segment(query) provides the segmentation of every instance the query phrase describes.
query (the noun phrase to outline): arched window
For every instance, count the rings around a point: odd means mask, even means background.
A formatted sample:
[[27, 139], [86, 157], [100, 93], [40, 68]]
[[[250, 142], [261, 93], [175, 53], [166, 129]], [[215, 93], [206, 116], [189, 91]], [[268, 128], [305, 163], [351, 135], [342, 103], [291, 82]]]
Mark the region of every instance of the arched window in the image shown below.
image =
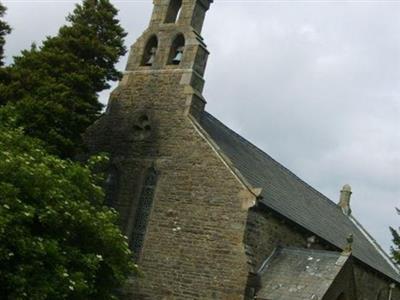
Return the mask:
[[183, 35], [184, 34], [180, 34], [175, 37], [175, 38], [172, 44], [169, 56], [168, 63], [170, 65], [179, 65], [183, 59], [183, 55], [185, 47], [185, 39]]
[[180, 13], [182, 8], [182, 0], [170, 0], [165, 20], [165, 23], [176, 23], [179, 18]]
[[153, 204], [154, 197], [158, 176], [156, 171], [152, 166], [147, 172], [146, 176], [139, 200], [138, 206], [136, 211], [135, 222], [132, 233], [131, 238], [131, 249], [133, 252], [135, 261], [138, 261], [140, 256], [144, 241], [148, 223], [151, 211]]
[[141, 64], [143, 66], [149, 66], [153, 65], [155, 58], [158, 46], [158, 41], [157, 36], [153, 35], [148, 41], [144, 49], [143, 56]]

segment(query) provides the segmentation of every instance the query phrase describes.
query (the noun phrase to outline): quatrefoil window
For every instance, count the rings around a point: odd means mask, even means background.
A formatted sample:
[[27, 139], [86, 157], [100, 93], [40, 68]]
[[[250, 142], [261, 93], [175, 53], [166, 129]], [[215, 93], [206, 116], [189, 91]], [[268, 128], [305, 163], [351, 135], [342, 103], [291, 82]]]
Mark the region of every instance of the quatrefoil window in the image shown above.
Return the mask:
[[141, 115], [138, 119], [136, 123], [133, 127], [133, 131], [134, 137], [136, 140], [143, 140], [150, 136], [151, 132], [151, 126], [150, 121], [147, 115]]

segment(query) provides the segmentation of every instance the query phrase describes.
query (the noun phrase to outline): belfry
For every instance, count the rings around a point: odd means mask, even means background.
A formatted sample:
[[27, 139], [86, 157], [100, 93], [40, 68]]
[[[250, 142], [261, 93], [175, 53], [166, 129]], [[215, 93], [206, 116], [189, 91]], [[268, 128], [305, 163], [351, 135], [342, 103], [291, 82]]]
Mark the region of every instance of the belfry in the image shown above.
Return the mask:
[[205, 102], [201, 95], [203, 89], [204, 81], [203, 77], [207, 63], [208, 51], [201, 35], [205, 15], [210, 5], [213, 1], [206, 0], [190, 1], [181, 0], [173, 1], [168, 1], [156, 0], [150, 23], [148, 28], [132, 47], [125, 74], [122, 84], [126, 83], [130, 80], [134, 80], [135, 74], [146, 74], [153, 78], [160, 77], [158, 78], [170, 77], [168, 84], [174, 84], [172, 77], [176, 80], [175, 85], [185, 86], [185, 94], [193, 99], [188, 99], [187, 108], [192, 105], [200, 107], [190, 109], [201, 109]]
[[[400, 283], [400, 277], [397, 269], [387, 256], [356, 220], [352, 214], [343, 213], [342, 208], [307, 184], [264, 152], [224, 125], [205, 110], [206, 102], [202, 94], [204, 86], [204, 75], [209, 52], [201, 35], [204, 19], [213, 0], [154, 0], [154, 7], [149, 26], [131, 47], [126, 70], [118, 86], [111, 94], [106, 112], [86, 133], [85, 138], [90, 153], [109, 152], [111, 159], [107, 171], [106, 189], [107, 203], [119, 212], [121, 227], [128, 240], [143, 276], [131, 280], [123, 290], [121, 298], [129, 300], [156, 299], [218, 299], [235, 300], [244, 299], [297, 300], [301, 299], [340, 300], [400, 299], [400, 292], [394, 283]], [[352, 237], [349, 247], [348, 236]]]

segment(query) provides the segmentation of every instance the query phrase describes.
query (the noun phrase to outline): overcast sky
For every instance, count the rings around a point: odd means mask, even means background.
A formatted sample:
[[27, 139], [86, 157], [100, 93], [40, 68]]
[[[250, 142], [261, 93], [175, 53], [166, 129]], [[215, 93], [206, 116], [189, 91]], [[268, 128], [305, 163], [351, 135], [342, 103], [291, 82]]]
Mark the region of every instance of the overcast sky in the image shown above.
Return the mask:
[[[387, 251], [392, 240], [388, 227], [400, 225], [400, 218], [394, 211], [400, 200], [400, 1], [310, 1], [216, 0], [208, 14], [203, 35], [211, 53], [206, 76], [205, 96], [208, 102], [207, 110], [279, 161], [307, 182], [336, 202], [341, 188], [347, 182], [353, 187], [352, 212]], [[76, 1], [2, 1], [8, 8], [7, 19], [14, 30], [7, 40], [6, 53], [8, 64], [13, 57], [33, 42], [39, 42], [47, 35], [55, 34]], [[120, 19], [128, 34], [126, 42], [129, 47], [147, 26], [152, 8], [152, 0], [112, 1], [120, 10]], [[126, 62], [126, 56], [118, 66], [122, 71]], [[108, 97], [108, 91], [101, 96], [105, 102]]]

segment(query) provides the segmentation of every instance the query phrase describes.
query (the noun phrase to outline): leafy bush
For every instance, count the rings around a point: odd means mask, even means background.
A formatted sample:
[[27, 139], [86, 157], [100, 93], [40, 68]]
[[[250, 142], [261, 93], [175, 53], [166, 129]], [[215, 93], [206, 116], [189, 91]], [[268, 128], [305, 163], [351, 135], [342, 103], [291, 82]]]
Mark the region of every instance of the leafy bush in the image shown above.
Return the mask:
[[0, 295], [6, 299], [112, 299], [116, 288], [120, 287], [129, 274], [136, 271], [126, 239], [121, 233], [117, 224], [117, 215], [115, 211], [103, 205], [104, 195], [101, 187], [102, 175], [92, 172], [95, 167], [107, 160], [104, 156], [93, 157], [86, 166], [50, 155], [44, 149], [41, 141], [25, 136], [22, 130], [13, 128], [10, 124], [14, 122], [13, 118], [3, 118], [14, 110], [7, 106], [1, 110], [0, 117], [0, 277]]

